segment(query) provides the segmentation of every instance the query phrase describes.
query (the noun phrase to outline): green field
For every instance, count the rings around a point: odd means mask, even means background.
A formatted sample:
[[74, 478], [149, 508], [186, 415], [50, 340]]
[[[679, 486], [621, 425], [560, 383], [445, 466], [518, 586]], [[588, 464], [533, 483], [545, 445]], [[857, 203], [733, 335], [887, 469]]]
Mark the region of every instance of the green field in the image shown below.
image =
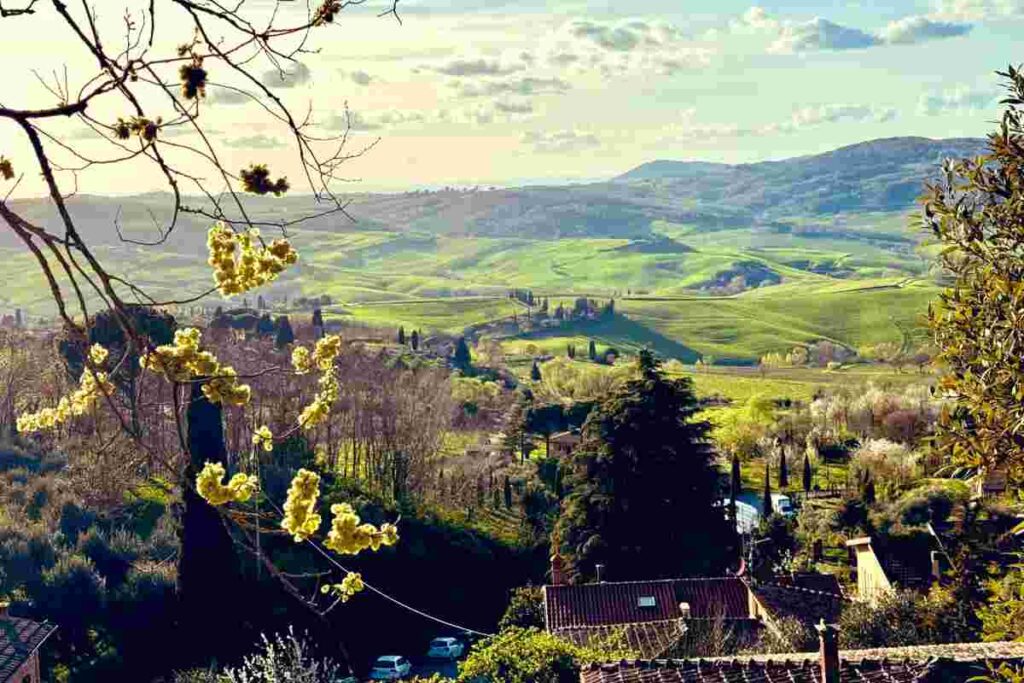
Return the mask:
[[[561, 353], [571, 340], [584, 352], [589, 338], [628, 353], [646, 345], [665, 356], [691, 362], [700, 356], [713, 356], [721, 363], [753, 363], [763, 354], [825, 339], [850, 348], [886, 341], [903, 342], [905, 331], [915, 329], [938, 290], [927, 278], [927, 262], [903, 226], [906, 219], [896, 213], [833, 218], [835, 235], [790, 234], [750, 228], [710, 231], [680, 224], [652, 222], [652, 239], [594, 238], [537, 239], [467, 236], [355, 227], [295, 230], [292, 239], [301, 256], [299, 264], [262, 292], [276, 313], [292, 312], [295, 298], [330, 296], [332, 304], [324, 307], [327, 317], [366, 326], [418, 328], [428, 333], [460, 334], [500, 320], [524, 319], [525, 306], [507, 298], [509, 288], [529, 289], [555, 306], [572, 303], [577, 296], [617, 300], [615, 320], [574, 322], [552, 329], [524, 328], [518, 333], [502, 331], [503, 342], [519, 353], [529, 344], [541, 354]], [[114, 271], [144, 286], [156, 297], [182, 298], [210, 287], [211, 281], [204, 254], [170, 244], [153, 249], [129, 245], [102, 245], [96, 251]], [[0, 310], [24, 309], [30, 316], [51, 316], [55, 313], [47, 288], [31, 257], [22, 250], [3, 248], [7, 277], [0, 299]], [[739, 274], [746, 284], [729, 291], [721, 288]], [[211, 298], [206, 306], [244, 304]]]

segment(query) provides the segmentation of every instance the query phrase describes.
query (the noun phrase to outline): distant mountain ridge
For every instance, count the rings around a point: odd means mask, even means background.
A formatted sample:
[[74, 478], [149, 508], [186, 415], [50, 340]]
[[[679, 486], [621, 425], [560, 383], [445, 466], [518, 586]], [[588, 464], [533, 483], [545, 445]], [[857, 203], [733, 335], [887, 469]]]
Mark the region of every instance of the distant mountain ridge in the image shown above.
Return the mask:
[[[359, 220], [356, 226], [337, 214], [301, 224], [304, 231], [366, 229], [451, 235], [549, 240], [570, 237], [651, 239], [653, 221], [688, 225], [703, 231], [772, 227], [785, 230], [788, 221], [861, 213], [906, 211], [912, 207], [927, 180], [938, 175], [942, 158], [972, 156], [984, 151], [986, 140], [968, 138], [937, 140], [913, 137], [871, 140], [824, 153], [774, 161], [735, 165], [701, 162], [658, 160], [641, 165], [609, 181], [581, 185], [539, 186], [485, 190], [460, 189], [383, 194], [351, 194], [349, 212]], [[132, 237], [151, 240], [155, 233], [154, 216], [166, 215], [168, 197], [153, 193], [129, 197], [79, 196], [69, 203], [83, 234], [114, 245], [117, 239], [112, 228], [116, 217]], [[295, 195], [279, 199], [249, 198], [247, 210], [258, 216], [293, 216], [320, 211], [306, 196]], [[205, 223], [186, 216], [182, 230], [171, 240], [183, 249], [203, 248]], [[30, 218], [59, 229], [57, 218], [46, 200], [16, 201]], [[0, 246], [18, 245], [9, 231], [0, 231]]]

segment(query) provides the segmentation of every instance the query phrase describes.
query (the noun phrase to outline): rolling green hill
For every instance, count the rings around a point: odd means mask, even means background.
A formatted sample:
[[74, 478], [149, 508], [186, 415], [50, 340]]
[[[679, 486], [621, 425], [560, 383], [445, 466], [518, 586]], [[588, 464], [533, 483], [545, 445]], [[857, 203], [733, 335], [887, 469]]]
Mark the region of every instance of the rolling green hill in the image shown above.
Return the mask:
[[[261, 294], [281, 313], [298, 297], [330, 296], [329, 316], [372, 325], [412, 327], [454, 333], [526, 313], [522, 306], [506, 298], [509, 288], [529, 289], [555, 304], [582, 296], [617, 299], [619, 315], [613, 322], [581, 322], [555, 329], [521, 331], [519, 336], [542, 339], [552, 347], [560, 337], [589, 336], [627, 349], [646, 343], [668, 355], [690, 360], [703, 353], [737, 362], [751, 362], [766, 352], [826, 339], [851, 347], [901, 338], [901, 330], [915, 325], [936, 293], [925, 235], [912, 225], [913, 199], [944, 157], [978, 153], [983, 141], [900, 138], [867, 142], [813, 157], [738, 166], [655, 161], [602, 184], [488, 190], [458, 189], [390, 195], [351, 195], [354, 223], [337, 214], [302, 223], [288, 231], [301, 256], [299, 264]], [[75, 197], [70, 205], [79, 227], [114, 271], [147, 287], [155, 296], [177, 298], [209, 287], [204, 222], [183, 218], [161, 247], [120, 243], [113, 227], [115, 220], [132, 239], [152, 239], [167, 210], [167, 196], [146, 195], [126, 198]], [[54, 314], [48, 293], [31, 260], [8, 231], [0, 230], [0, 253], [6, 264], [0, 311], [22, 308], [35, 317]], [[259, 219], [290, 219], [317, 209], [306, 196], [252, 200], [246, 210]], [[13, 207], [35, 221], [56, 229], [56, 217], [44, 200], [18, 200]]]

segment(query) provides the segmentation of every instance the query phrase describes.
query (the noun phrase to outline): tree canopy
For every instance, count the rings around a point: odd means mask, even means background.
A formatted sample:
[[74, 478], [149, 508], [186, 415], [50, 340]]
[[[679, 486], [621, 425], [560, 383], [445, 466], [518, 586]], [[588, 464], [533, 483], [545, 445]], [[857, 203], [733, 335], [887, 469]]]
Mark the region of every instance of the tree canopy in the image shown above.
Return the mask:
[[639, 374], [595, 407], [584, 425], [583, 440], [567, 465], [569, 490], [555, 529], [571, 576], [578, 580], [593, 578], [596, 564], [605, 564], [615, 579], [671, 577], [722, 572], [731, 560], [735, 537], [719, 501], [719, 482], [708, 440], [708, 425], [694, 418], [699, 406], [689, 379], [667, 379], [649, 351], [642, 351], [638, 361]]

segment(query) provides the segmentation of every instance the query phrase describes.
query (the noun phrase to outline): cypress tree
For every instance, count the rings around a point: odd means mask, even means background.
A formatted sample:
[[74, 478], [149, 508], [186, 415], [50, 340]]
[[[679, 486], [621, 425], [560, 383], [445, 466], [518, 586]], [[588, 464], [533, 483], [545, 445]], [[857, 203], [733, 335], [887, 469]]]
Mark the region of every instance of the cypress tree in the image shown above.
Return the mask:
[[803, 469], [803, 487], [805, 494], [810, 492], [812, 485], [812, 473], [809, 454], [805, 452], [805, 455]]
[[420, 343], [420, 335], [417, 330], [413, 330], [411, 334], [410, 341], [411, 346], [414, 351], [418, 351]]
[[324, 322], [321, 309], [318, 307], [313, 309], [312, 318], [312, 324], [315, 338], [320, 339], [324, 333]]
[[404, 326], [400, 326], [398, 329], [397, 338], [397, 343], [404, 346], [406, 343], [406, 336]]
[[453, 355], [452, 361], [454, 366], [461, 370], [465, 370], [471, 367], [471, 356], [465, 337], [460, 337], [456, 345]]
[[876, 490], [874, 481], [869, 475], [863, 489], [863, 502], [867, 505], [873, 505], [876, 501]]
[[785, 448], [779, 448], [779, 455], [780, 459], [779, 464], [779, 485], [780, 489], [785, 489], [788, 485], [788, 467], [787, 465]]
[[256, 330], [257, 337], [268, 337], [275, 333], [275, 328], [269, 314], [263, 313], [257, 321]]
[[284, 315], [279, 317], [276, 322], [276, 329], [275, 345], [279, 350], [294, 342], [295, 337], [288, 316]]
[[731, 476], [731, 489], [733, 496], [738, 498], [738, 496], [742, 489], [741, 468], [738, 455], [734, 454], [732, 459]]
[[771, 497], [770, 470], [770, 466], [766, 461], [765, 470], [765, 477], [762, 507], [763, 518], [767, 519], [771, 517], [773, 513], [773, 507]]
[[15, 324], [17, 328], [21, 328], [23, 325], [23, 319], [22, 310], [18, 307], [15, 312]]
[[596, 344], [592, 338], [589, 342], [588, 356], [591, 361], [595, 361], [597, 357], [597, 353]]
[[509, 477], [506, 475], [504, 478], [504, 483], [503, 488], [505, 509], [511, 509], [513, 502], [512, 489]]
[[541, 380], [542, 378], [541, 372], [537, 363], [534, 359], [531, 371], [531, 380], [536, 382]]

